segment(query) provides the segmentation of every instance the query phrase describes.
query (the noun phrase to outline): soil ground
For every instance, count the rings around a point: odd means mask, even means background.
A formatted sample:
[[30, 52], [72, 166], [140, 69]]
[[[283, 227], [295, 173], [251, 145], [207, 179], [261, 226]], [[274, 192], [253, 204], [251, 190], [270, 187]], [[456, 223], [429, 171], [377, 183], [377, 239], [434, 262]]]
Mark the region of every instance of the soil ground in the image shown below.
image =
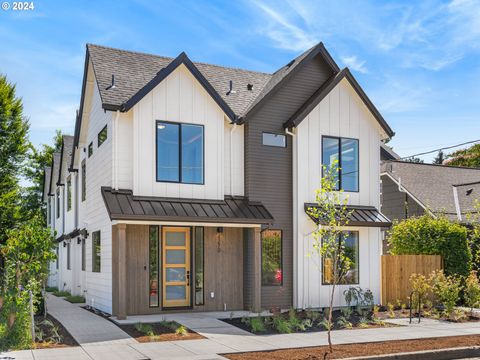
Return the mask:
[[[348, 344], [346, 345], [333, 345], [333, 354], [328, 356], [328, 359], [339, 359], [360, 356], [366, 356], [397, 353], [404, 352], [413, 352], [417, 351], [459, 347], [476, 346], [480, 346], [480, 335], [473, 335], [469, 336], [460, 336], [436, 338], [429, 338], [414, 340], [405, 340], [378, 342]], [[325, 354], [328, 350], [328, 346], [319, 346], [321, 347], [301, 348], [271, 351], [267, 352], [255, 352], [232, 354], [222, 355], [230, 360], [255, 360], [259, 359], [280, 360], [312, 360], [323, 359]]]
[[[47, 315], [47, 320], [51, 321], [58, 329], [58, 332], [62, 339], [60, 343], [56, 343], [48, 341], [38, 342], [40, 341], [35, 342], [32, 347], [37, 349], [48, 348], [55, 348], [73, 346], [78, 346], [78, 344], [75, 340], [70, 334], [63, 326], [63, 325], [50, 315]], [[51, 327], [41, 324], [45, 317], [41, 316], [35, 316], [35, 322], [37, 326], [44, 334], [44, 338], [47, 339], [53, 335], [51, 331]]]
[[194, 332], [187, 328], [188, 333], [185, 335], [178, 335], [170, 328], [166, 327], [159, 323], [148, 323], [150, 324], [155, 335], [154, 337], [148, 336], [141, 332], [136, 329], [134, 325], [123, 325], [115, 324], [118, 326], [129, 335], [137, 340], [137, 341], [142, 343], [147, 342], [167, 341], [188, 340], [199, 339], [203, 339], [204, 337], [195, 332]]

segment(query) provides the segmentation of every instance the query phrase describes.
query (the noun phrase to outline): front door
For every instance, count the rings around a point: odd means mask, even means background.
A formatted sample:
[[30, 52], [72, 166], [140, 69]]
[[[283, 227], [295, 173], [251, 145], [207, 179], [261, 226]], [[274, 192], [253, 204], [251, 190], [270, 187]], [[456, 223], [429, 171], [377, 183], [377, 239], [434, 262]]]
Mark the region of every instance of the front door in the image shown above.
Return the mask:
[[162, 227], [162, 242], [163, 292], [163, 307], [183, 307], [190, 306], [190, 228], [180, 227]]

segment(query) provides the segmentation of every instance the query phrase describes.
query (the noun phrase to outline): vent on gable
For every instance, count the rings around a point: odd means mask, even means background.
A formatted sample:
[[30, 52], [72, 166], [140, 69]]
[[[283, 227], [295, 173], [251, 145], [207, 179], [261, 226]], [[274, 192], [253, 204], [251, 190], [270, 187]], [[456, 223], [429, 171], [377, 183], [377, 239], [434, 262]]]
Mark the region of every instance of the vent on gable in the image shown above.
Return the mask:
[[251, 83], [247, 84], [247, 89], [248, 91], [252, 91], [253, 89], [253, 84], [249, 84]]
[[115, 79], [114, 74], [112, 74], [111, 83], [105, 90], [115, 89], [116, 87], [115, 83]]
[[235, 94], [236, 92], [237, 91], [233, 90], [233, 82], [231, 79], [229, 82], [229, 89], [226, 94], [226, 95]]

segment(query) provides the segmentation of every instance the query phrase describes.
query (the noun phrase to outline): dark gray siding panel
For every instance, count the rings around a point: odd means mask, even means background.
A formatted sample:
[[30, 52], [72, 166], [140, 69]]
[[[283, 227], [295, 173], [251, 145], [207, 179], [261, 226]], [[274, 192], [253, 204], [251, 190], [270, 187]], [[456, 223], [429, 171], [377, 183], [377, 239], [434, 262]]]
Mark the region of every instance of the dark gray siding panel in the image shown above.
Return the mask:
[[271, 97], [268, 101], [247, 120], [245, 130], [245, 194], [250, 200], [261, 201], [273, 216], [274, 222], [269, 228], [274, 229], [281, 229], [283, 233], [283, 286], [262, 287], [262, 307], [278, 306], [285, 308], [292, 306], [293, 290], [293, 220], [292, 177], [292, 139], [288, 136], [286, 148], [262, 146], [262, 132], [268, 132], [280, 134], [284, 133], [283, 123], [287, 121], [332, 74], [330, 69], [325, 65], [321, 59], [317, 58], [306, 65]]

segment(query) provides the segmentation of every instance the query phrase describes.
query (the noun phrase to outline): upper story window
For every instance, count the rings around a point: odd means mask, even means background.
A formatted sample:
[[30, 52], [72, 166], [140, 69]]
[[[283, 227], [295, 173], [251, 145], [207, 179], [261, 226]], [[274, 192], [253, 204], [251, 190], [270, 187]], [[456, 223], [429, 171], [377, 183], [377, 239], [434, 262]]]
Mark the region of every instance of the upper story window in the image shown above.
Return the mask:
[[105, 125], [105, 127], [98, 133], [97, 138], [97, 147], [99, 147], [104, 143], [107, 138], [107, 125]]
[[343, 189], [344, 191], [359, 192], [359, 143], [358, 139], [332, 137], [328, 136], [324, 136], [322, 139], [322, 164], [327, 167], [331, 166], [335, 160], [338, 161], [337, 186], [338, 190]]
[[60, 190], [61, 189], [57, 188], [56, 193], [56, 218], [58, 219], [60, 216]]
[[156, 127], [156, 180], [160, 182], [170, 182], [194, 184], [204, 184], [204, 127], [200, 125], [172, 123], [157, 120]]
[[284, 147], [284, 149], [287, 145], [286, 140], [286, 136], [282, 134], [275, 134], [266, 132], [262, 132], [262, 144], [268, 146], [280, 147]]
[[67, 211], [70, 211], [72, 207], [72, 187], [71, 176], [68, 176], [67, 181]]
[[81, 164], [82, 181], [81, 184], [81, 198], [82, 202], [86, 200], [86, 163], [84, 159]]
[[91, 156], [93, 153], [93, 142], [91, 142], [88, 146], [88, 157], [92, 157]]

